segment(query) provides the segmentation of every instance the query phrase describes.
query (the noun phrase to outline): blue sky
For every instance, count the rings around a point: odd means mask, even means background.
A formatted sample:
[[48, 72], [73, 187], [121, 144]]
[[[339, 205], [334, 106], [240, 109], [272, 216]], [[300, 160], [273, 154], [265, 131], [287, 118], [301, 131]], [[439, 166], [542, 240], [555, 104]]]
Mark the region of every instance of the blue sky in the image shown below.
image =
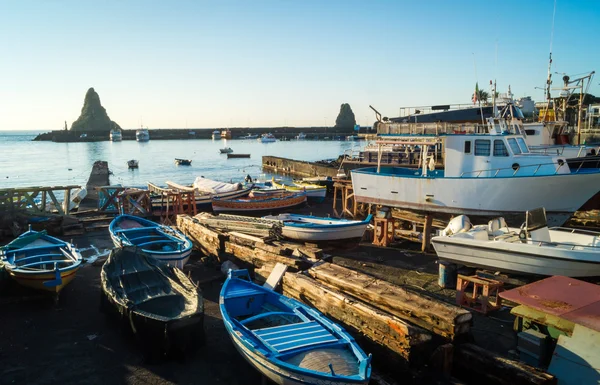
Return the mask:
[[[469, 102], [476, 81], [486, 90], [490, 79], [496, 79], [501, 93], [510, 85], [515, 96], [531, 96], [540, 102], [546, 77], [552, 30], [553, 1], [355, 1], [313, 0], [281, 1], [149, 1], [27, 1], [0, 0], [0, 130], [42, 130], [61, 129], [66, 119], [69, 125], [78, 117], [86, 90], [94, 86], [110, 117], [124, 128], [134, 128], [142, 124], [151, 128], [197, 128], [245, 126], [312, 126], [333, 125], [341, 103], [349, 103], [360, 125], [370, 125], [375, 119], [370, 104], [386, 116], [398, 116], [400, 107]], [[553, 72], [579, 74], [599, 69], [598, 26], [600, 19], [600, 1], [557, 1], [553, 41]], [[595, 77], [589, 92], [600, 97], [600, 77]], [[554, 87], [561, 86], [560, 75], [554, 75]]]

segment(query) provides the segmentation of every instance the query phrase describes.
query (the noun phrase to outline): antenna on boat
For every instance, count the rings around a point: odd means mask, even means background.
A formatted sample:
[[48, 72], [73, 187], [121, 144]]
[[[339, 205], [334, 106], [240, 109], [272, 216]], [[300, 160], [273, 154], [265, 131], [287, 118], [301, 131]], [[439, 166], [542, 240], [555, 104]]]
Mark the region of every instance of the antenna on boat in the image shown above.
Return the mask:
[[[552, 20], [551, 37], [549, 54], [548, 71], [547, 79], [546, 83], [545, 88], [546, 105], [544, 115], [544, 120], [546, 120], [548, 115], [549, 107], [550, 109], [551, 95], [550, 90], [552, 82], [552, 75], [551, 71], [552, 59], [552, 55], [553, 39], [555, 18], [556, 8], [556, 0], [554, 2], [553, 16]], [[557, 118], [555, 114], [555, 120]], [[554, 112], [556, 115], [556, 110]]]
[[478, 79], [476, 66], [476, 62], [474, 53], [471, 54], [473, 54], [474, 68], [476, 80], [476, 85], [475, 96], [478, 102], [479, 106], [482, 123], [483, 126], [485, 124], [484, 117], [481, 104], [481, 101], [478, 94], [478, 84], [477, 79]]

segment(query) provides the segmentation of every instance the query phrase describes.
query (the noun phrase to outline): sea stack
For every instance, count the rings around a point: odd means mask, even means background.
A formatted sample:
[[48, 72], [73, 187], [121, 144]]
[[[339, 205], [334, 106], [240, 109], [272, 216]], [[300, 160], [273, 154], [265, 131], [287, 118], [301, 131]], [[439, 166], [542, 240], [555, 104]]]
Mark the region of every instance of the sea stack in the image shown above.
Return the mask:
[[116, 123], [110, 120], [104, 107], [102, 107], [98, 93], [93, 88], [89, 88], [85, 96], [84, 103], [79, 117], [71, 126], [70, 131], [77, 132], [109, 132], [113, 128], [121, 130], [121, 127]]

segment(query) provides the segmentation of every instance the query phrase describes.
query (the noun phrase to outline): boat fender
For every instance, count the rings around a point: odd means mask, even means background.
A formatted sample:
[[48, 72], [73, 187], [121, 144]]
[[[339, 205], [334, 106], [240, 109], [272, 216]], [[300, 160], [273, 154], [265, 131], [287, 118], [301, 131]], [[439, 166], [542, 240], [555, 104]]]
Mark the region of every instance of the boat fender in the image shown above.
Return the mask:
[[442, 232], [442, 236], [447, 236], [458, 233], [465, 232], [471, 229], [472, 225], [469, 219], [466, 215], [459, 215], [451, 220], [446, 228]]

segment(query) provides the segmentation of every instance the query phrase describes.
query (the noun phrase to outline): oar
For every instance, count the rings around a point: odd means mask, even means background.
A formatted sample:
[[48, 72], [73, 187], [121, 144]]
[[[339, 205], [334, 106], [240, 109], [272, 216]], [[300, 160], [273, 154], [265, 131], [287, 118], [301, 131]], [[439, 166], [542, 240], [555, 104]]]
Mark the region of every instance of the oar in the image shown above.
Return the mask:
[[43, 285], [47, 287], [54, 287], [58, 286], [62, 284], [62, 279], [59, 268], [57, 263], [54, 263], [55, 277], [55, 279], [53, 280], [43, 282]]

